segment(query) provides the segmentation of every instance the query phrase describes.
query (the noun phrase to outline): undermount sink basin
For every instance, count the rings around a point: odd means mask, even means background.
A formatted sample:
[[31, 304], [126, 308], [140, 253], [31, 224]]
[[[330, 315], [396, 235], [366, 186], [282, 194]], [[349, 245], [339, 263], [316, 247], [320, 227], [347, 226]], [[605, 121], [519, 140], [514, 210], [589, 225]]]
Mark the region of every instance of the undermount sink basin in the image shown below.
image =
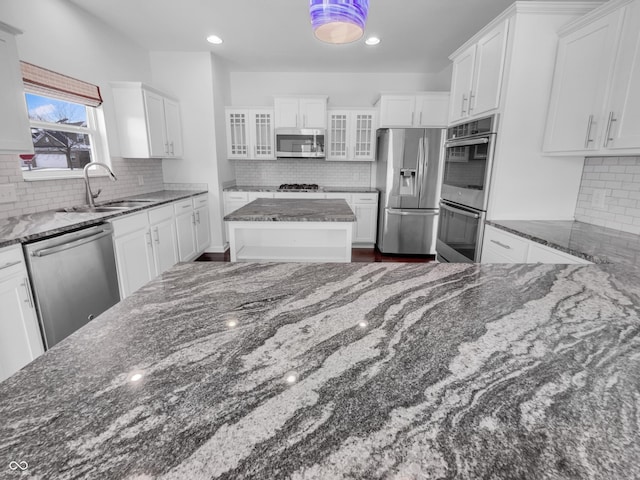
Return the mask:
[[108, 202], [104, 204], [105, 207], [109, 207], [128, 208], [126, 209], [146, 206], [154, 200], [118, 200], [114, 201]]
[[75, 206], [73, 207], [69, 207], [56, 210], [57, 212], [70, 213], [95, 213], [114, 212], [127, 210], [132, 207], [106, 206], [98, 206], [94, 207], [88, 206]]

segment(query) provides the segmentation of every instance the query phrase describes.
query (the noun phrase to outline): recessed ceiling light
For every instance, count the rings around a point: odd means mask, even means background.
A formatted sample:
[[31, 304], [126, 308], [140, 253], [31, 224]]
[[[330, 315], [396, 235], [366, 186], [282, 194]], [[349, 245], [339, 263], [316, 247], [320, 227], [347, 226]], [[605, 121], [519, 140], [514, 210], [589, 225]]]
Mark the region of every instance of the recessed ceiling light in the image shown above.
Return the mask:
[[211, 35], [207, 37], [207, 41], [210, 43], [215, 44], [222, 44], [223, 42], [223, 41], [219, 36], [215, 35]]
[[380, 38], [373, 36], [368, 38], [364, 42], [368, 45], [374, 46], [372, 45], [377, 45], [381, 42]]

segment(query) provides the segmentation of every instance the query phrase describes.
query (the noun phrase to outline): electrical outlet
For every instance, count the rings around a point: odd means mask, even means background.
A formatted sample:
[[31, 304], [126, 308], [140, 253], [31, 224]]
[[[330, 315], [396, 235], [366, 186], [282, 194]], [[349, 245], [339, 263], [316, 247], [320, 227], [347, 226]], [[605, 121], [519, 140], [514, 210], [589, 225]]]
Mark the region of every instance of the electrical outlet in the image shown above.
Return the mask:
[[4, 184], [0, 186], [0, 203], [13, 203], [17, 201], [16, 188], [16, 184]]
[[138, 175], [138, 184], [139, 186], [143, 186], [144, 184], [144, 177], [142, 175]]
[[605, 189], [594, 189], [592, 195], [592, 199], [591, 203], [593, 207], [598, 208], [604, 209], [605, 205], [607, 190]]

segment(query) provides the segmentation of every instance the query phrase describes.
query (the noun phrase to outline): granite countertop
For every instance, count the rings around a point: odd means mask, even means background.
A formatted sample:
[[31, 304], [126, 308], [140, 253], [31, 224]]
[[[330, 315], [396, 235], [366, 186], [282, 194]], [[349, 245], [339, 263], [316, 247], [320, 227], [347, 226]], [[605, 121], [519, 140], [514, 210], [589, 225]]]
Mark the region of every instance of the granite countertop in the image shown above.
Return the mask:
[[575, 221], [504, 221], [487, 221], [488, 224], [530, 240], [568, 253], [594, 263], [619, 263], [640, 265], [640, 236], [629, 233], [589, 224]]
[[[325, 186], [317, 188], [319, 190], [305, 190], [302, 192], [320, 192], [355, 193], [378, 193], [378, 189], [367, 187], [344, 187]], [[293, 190], [279, 189], [278, 186], [236, 186], [225, 187], [223, 191], [252, 192], [290, 192], [295, 193], [300, 191]]]
[[259, 198], [225, 216], [224, 221], [287, 222], [356, 222], [356, 217], [346, 201], [341, 199], [281, 199]]
[[128, 199], [143, 200], [152, 200], [147, 205], [120, 211], [82, 213], [78, 212], [61, 212], [53, 210], [3, 219], [0, 219], [0, 247], [26, 242], [101, 223], [108, 219], [129, 214], [166, 203], [202, 194], [208, 192], [197, 190], [164, 190], [154, 192], [124, 197]]
[[[181, 263], [79, 330], [0, 385], [0, 465], [4, 478], [73, 479], [344, 479], [640, 479], [639, 404], [640, 372], [640, 280], [638, 270], [621, 265], [335, 264], [271, 264]], [[28, 462], [27, 471], [9, 471], [9, 462]]]

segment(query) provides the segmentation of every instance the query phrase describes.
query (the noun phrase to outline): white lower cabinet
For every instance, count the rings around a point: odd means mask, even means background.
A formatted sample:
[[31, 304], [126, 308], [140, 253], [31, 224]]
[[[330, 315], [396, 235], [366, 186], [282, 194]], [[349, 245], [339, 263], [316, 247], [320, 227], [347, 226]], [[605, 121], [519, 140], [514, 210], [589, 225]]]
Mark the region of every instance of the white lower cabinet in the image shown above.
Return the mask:
[[210, 244], [210, 225], [208, 199], [208, 195], [204, 194], [174, 203], [178, 257], [179, 261], [188, 261], [192, 260], [205, 250]]
[[211, 241], [210, 228], [210, 220], [208, 195], [204, 194], [193, 198], [192, 200], [195, 218], [194, 227], [196, 247], [196, 253], [197, 255], [203, 252], [206, 248], [210, 246]]
[[26, 268], [20, 245], [0, 249], [0, 305], [2, 305], [2, 314], [0, 318], [0, 381], [4, 380], [43, 353], [44, 351]]
[[482, 252], [481, 263], [532, 263], [565, 264], [587, 264], [592, 263], [583, 259], [540, 244], [488, 225], [485, 228]]
[[174, 220], [174, 206], [170, 204], [161, 207], [115, 219], [111, 221], [114, 231], [114, 245], [118, 274], [121, 298], [125, 298], [142, 286], [178, 262], [176, 231]]

